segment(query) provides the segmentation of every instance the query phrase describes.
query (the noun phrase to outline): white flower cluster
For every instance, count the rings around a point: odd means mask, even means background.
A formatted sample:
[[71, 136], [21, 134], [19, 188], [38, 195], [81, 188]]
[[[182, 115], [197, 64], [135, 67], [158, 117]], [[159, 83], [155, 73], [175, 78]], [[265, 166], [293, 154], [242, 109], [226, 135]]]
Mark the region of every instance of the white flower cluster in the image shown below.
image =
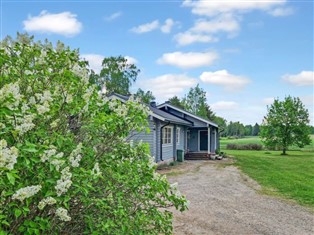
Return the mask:
[[101, 174], [100, 167], [99, 169], [99, 164], [100, 163], [96, 162], [91, 172], [92, 175], [95, 176], [100, 176]]
[[44, 94], [36, 93], [35, 95], [38, 101], [39, 99], [40, 103], [41, 104], [37, 104], [36, 107], [39, 114], [43, 114], [50, 111], [50, 107], [49, 102], [53, 101], [53, 99], [49, 90], [47, 90], [42, 93]]
[[72, 181], [71, 180], [72, 174], [70, 173], [70, 169], [69, 167], [65, 167], [61, 172], [61, 180], [60, 178], [57, 182], [57, 185], [55, 187], [58, 197], [59, 196], [67, 192], [71, 185], [72, 185]]
[[20, 189], [16, 191], [16, 192], [12, 197], [13, 200], [18, 200], [22, 201], [27, 198], [34, 196], [36, 194], [41, 190], [42, 186], [40, 185], [34, 185], [32, 186], [28, 186]]
[[[6, 107], [12, 110], [16, 108], [19, 105], [22, 98], [22, 96], [20, 93], [19, 86], [17, 82], [15, 83], [5, 84], [0, 90], [0, 102]], [[11, 96], [14, 98], [14, 102], [11, 101], [7, 102], [4, 100], [9, 97]]]
[[126, 105], [124, 104], [119, 103], [119, 101], [114, 99], [109, 102], [109, 108], [113, 111], [120, 117], [125, 118], [128, 114], [128, 109]]
[[79, 77], [81, 77], [83, 81], [84, 84], [88, 84], [89, 78], [88, 70], [85, 68], [80, 67], [78, 64], [75, 64], [72, 68], [72, 72]]
[[0, 168], [5, 168], [9, 170], [12, 170], [14, 167], [14, 165], [17, 161], [18, 153], [18, 149], [15, 147], [14, 146], [10, 148], [7, 147], [7, 143], [6, 140], [2, 139], [1, 141], [0, 139]]
[[49, 150], [45, 150], [43, 154], [40, 157], [42, 162], [46, 162], [47, 161], [56, 167], [56, 170], [59, 171], [62, 166], [65, 162], [65, 160], [62, 160], [62, 158], [64, 155], [64, 153], [63, 152], [57, 153], [56, 147], [52, 145], [51, 145]]
[[53, 128], [57, 127], [60, 121], [60, 119], [58, 119], [54, 120], [50, 125], [52, 129]]
[[72, 167], [79, 167], [79, 163], [82, 157], [81, 153], [82, 147], [82, 143], [79, 143], [77, 147], [72, 151], [69, 157], [69, 160]]
[[39, 202], [38, 207], [40, 210], [45, 209], [43, 208], [47, 205], [52, 205], [56, 203], [56, 200], [52, 197], [47, 197], [43, 199]]
[[17, 124], [15, 128], [15, 130], [17, 130], [20, 136], [24, 134], [35, 127], [35, 123], [34, 125], [33, 121], [36, 115], [32, 114], [27, 114], [29, 115], [24, 115], [23, 118], [16, 118], [16, 122]]
[[65, 221], [66, 222], [71, 220], [71, 218], [68, 214], [68, 211], [64, 208], [61, 207], [56, 210], [56, 214], [59, 218], [61, 221]]

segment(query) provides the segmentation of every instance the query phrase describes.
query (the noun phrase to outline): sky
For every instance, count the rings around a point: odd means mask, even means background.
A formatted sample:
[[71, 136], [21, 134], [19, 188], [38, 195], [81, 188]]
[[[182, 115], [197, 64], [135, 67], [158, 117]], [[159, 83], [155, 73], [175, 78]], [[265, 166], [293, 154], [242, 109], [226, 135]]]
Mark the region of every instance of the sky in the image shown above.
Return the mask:
[[8, 35], [14, 38], [17, 32], [25, 32], [35, 36], [35, 40], [48, 40], [55, 43], [59, 40], [74, 49], [79, 48], [81, 57], [89, 61], [90, 68], [99, 73], [103, 57], [123, 55], [130, 63], [134, 63], [141, 71], [131, 90], [133, 93], [139, 88], [152, 91], [158, 105], [176, 95], [181, 98], [193, 87], [198, 85], [206, 91], [207, 102], [215, 113], [229, 121], [239, 121], [245, 124], [261, 123], [267, 112], [267, 105], [271, 105], [275, 97], [282, 100], [289, 95], [300, 98], [310, 114], [311, 124], [313, 125], [314, 74], [313, 47], [313, 1], [261, 0], [228, 0], [214, 1], [184, 0], [166, 1], [162, 0], [148, 1], [139, 0], [93, 1], [28, 1], [0, 0], [1, 24], [1, 40]]

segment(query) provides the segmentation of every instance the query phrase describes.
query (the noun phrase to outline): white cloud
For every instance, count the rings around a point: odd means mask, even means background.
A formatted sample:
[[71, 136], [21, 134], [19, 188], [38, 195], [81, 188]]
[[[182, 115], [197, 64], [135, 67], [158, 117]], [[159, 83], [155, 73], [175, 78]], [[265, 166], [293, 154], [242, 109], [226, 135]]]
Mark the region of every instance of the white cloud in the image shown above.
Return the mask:
[[169, 18], [165, 21], [164, 25], [160, 26], [162, 27], [160, 28], [163, 33], [170, 33], [172, 29], [173, 25], [174, 27], [175, 21], [174, 23], [173, 19]]
[[301, 96], [300, 98], [303, 104], [305, 105], [312, 106], [312, 110], [313, 109], [314, 103], [314, 95], [304, 95], [306, 96]]
[[264, 98], [262, 101], [263, 104], [265, 105], [269, 105], [273, 104], [273, 103], [275, 99], [274, 97], [266, 97], [268, 98]]
[[118, 18], [122, 15], [122, 12], [120, 11], [118, 12], [116, 12], [107, 17], [105, 17], [105, 20], [108, 21], [112, 21]]
[[210, 83], [216, 85], [220, 85], [224, 87], [225, 89], [230, 91], [235, 90], [239, 90], [241, 89], [250, 82], [250, 80], [242, 76], [233, 75], [227, 72], [229, 71], [226, 70], [218, 70], [220, 71], [210, 72], [203, 72], [200, 77], [201, 80], [205, 83]]
[[289, 7], [284, 7], [286, 8], [276, 8], [272, 10], [271, 10], [267, 12], [273, 16], [277, 17], [284, 16], [292, 15], [294, 12], [294, 10], [293, 9]]
[[27, 20], [23, 21], [24, 26], [24, 30], [31, 32], [52, 33], [58, 34], [70, 37], [76, 35], [81, 32], [82, 28], [82, 23], [77, 20], [77, 15], [73, 14], [70, 12], [65, 12], [54, 14], [50, 13], [46, 11], [42, 11], [38, 16], [29, 16]]
[[149, 23], [143, 24], [136, 27], [133, 27], [131, 30], [132, 32], [140, 34], [149, 32], [155, 30], [159, 28], [159, 22], [160, 21], [157, 20], [153, 21]]
[[203, 19], [196, 21], [195, 25], [190, 29], [191, 31], [201, 33], [207, 33], [211, 34], [221, 32], [227, 32], [232, 33], [237, 32], [240, 28], [240, 26], [237, 20], [233, 17], [225, 15], [223, 15], [209, 21], [204, 19]]
[[126, 61], [131, 64], [137, 64], [138, 63], [137, 59], [133, 58], [135, 57], [128, 56], [123, 57], [128, 60]]
[[220, 110], [224, 110], [237, 109], [239, 106], [239, 104], [233, 101], [218, 101], [218, 102], [211, 104], [210, 107], [215, 111]]
[[294, 85], [301, 86], [313, 86], [314, 84], [314, 71], [302, 71], [298, 74], [287, 74], [283, 76], [282, 77], [283, 80]]
[[198, 42], [204, 43], [217, 42], [218, 40], [219, 39], [210, 35], [201, 34], [197, 33], [194, 33], [187, 31], [183, 33], [179, 33], [174, 36], [174, 40], [177, 41], [178, 45], [183, 46]]
[[162, 64], [166, 64], [175, 66], [180, 68], [187, 69], [195, 68], [204, 66], [208, 66], [212, 64], [218, 57], [217, 53], [211, 52], [206, 52], [202, 53], [192, 52], [185, 53], [177, 51], [177, 52], [163, 54], [163, 56], [157, 60], [157, 63]]
[[104, 56], [96, 54], [82, 54], [81, 57], [89, 62], [89, 65], [90, 69], [94, 70], [95, 73], [100, 73], [100, 72], [102, 68], [102, 62], [104, 58]]
[[180, 97], [183, 93], [185, 89], [195, 86], [197, 82], [197, 80], [184, 74], [167, 74], [160, 76], [150, 79], [140, 81], [138, 85], [146, 90], [151, 90], [156, 98], [160, 101], [164, 101], [176, 95]]
[[[105, 56], [97, 54], [82, 54], [81, 57], [89, 62], [89, 65], [90, 69], [94, 70], [95, 73], [100, 73], [100, 72], [102, 68], [102, 62], [105, 57]], [[130, 56], [126, 56], [123, 58], [127, 59], [127, 62], [130, 63], [135, 64], [139, 62], [134, 58]]]
[[212, 16], [229, 13], [233, 14], [236, 13], [242, 13], [249, 12], [255, 10], [268, 11], [272, 9], [272, 8], [276, 8], [284, 5], [288, 1], [284, 0], [268, 1], [263, 0], [245, 1], [206, 1], [198, 0], [200, 1], [185, 0], [182, 5], [185, 7], [192, 7], [192, 13], [197, 15]]

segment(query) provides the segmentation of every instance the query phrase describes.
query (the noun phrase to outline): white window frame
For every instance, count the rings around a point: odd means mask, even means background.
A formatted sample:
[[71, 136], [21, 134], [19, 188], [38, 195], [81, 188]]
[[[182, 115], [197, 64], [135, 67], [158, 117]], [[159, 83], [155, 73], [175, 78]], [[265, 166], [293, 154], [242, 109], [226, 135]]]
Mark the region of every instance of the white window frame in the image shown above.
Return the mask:
[[176, 129], [176, 144], [179, 145], [180, 143], [180, 133], [181, 129], [182, 128], [178, 127]]
[[[172, 144], [173, 134], [173, 127], [167, 126], [163, 128], [162, 133], [163, 137], [162, 135], [162, 144], [165, 145], [170, 145]], [[169, 129], [170, 131], [170, 137], [169, 134]], [[168, 138], [169, 137], [171, 138]], [[166, 140], [168, 141], [165, 141]]]

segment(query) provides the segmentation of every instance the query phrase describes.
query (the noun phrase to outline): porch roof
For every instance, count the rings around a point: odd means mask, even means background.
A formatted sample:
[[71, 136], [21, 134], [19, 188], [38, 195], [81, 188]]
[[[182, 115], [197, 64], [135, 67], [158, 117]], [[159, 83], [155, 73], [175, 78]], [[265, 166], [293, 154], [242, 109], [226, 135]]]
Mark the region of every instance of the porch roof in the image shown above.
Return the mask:
[[158, 105], [157, 108], [160, 109], [164, 107], [169, 107], [175, 110], [184, 114], [192, 117], [200, 121], [212, 126], [217, 127], [219, 126], [217, 124], [213, 122], [200, 117], [196, 115], [182, 109], [170, 104], [166, 102], [165, 103]]

